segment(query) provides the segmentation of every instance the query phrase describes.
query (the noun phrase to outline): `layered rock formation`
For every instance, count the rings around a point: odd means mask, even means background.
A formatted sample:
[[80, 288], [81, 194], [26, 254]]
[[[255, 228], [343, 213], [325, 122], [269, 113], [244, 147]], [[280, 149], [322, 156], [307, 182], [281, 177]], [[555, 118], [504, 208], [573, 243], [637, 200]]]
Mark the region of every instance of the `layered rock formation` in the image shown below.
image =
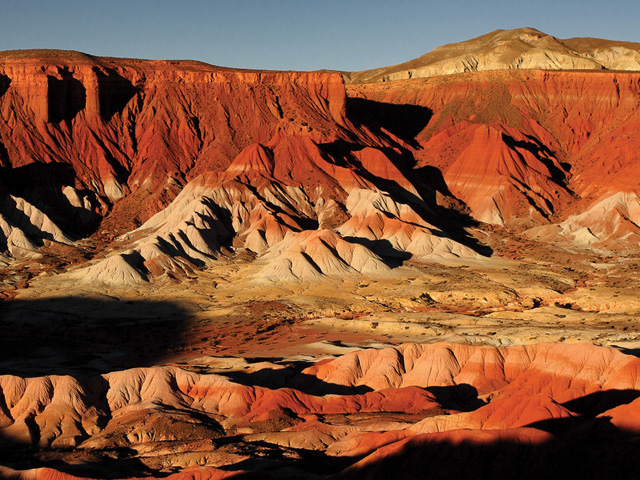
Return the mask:
[[[82, 237], [102, 216], [98, 238], [112, 238], [161, 211], [129, 236], [138, 238], [130, 249], [81, 274], [86, 280], [119, 284], [136, 283], [169, 271], [173, 275], [203, 265], [217, 257], [221, 248], [242, 247], [259, 256], [290, 234], [321, 228], [337, 229], [330, 235], [348, 236], [356, 252], [374, 250], [370, 257], [375, 264], [376, 253], [424, 257], [477, 256], [428, 220], [429, 205], [390, 157], [402, 159], [406, 151], [402, 141], [390, 134], [374, 134], [365, 125], [355, 126], [346, 118], [344, 86], [339, 74], [232, 71], [191, 62], [161, 62], [103, 59], [70, 52], [5, 52], [3, 70], [7, 83], [2, 99], [6, 130], [0, 133], [4, 147], [3, 165], [11, 172], [38, 171], [40, 175], [27, 181], [25, 172], [8, 183], [12, 194], [37, 201], [46, 214], [60, 220], [62, 230]], [[303, 276], [293, 274], [286, 278], [308, 279], [352, 270], [312, 268]], [[356, 199], [366, 195], [386, 197], [374, 211], [364, 211]], [[67, 169], [64, 175], [42, 178], [49, 165]], [[28, 247], [48, 232], [35, 232], [21, 243]], [[162, 210], [194, 176], [195, 178], [168, 209]], [[339, 257], [313, 261], [345, 262]], [[362, 235], [368, 245], [357, 245]], [[324, 253], [335, 257], [333, 249]]]
[[[632, 478], [638, 428], [638, 359], [612, 348], [583, 344], [499, 345], [584, 339], [634, 348], [639, 340], [627, 315], [637, 317], [637, 296], [628, 276], [636, 272], [640, 230], [638, 141], [640, 74], [608, 70], [636, 69], [636, 46], [580, 39], [560, 41], [529, 29], [496, 33], [430, 54], [410, 68], [421, 74], [463, 72], [447, 76], [345, 85], [341, 74], [229, 70], [199, 63], [99, 58], [74, 52], [42, 51], [0, 53], [0, 270], [18, 311], [0, 306], [12, 343], [1, 363], [17, 375], [0, 375], [0, 476], [18, 479], [152, 477], [207, 479], [257, 475], [262, 478], [391, 478], [401, 468], [408, 477], [555, 478], [567, 475]], [[347, 77], [352, 82], [402, 78], [406, 67]], [[440, 337], [460, 343], [399, 343]], [[169, 300], [178, 295], [179, 309], [152, 299]]]
[[63, 232], [49, 217], [36, 207], [22, 198], [13, 196], [0, 184], [0, 233], [0, 250], [6, 252], [15, 257], [37, 257], [38, 247], [42, 245], [44, 240], [48, 240], [66, 244], [72, 243], [72, 239]]
[[[346, 261], [334, 247], [344, 242], [383, 270], [406, 260], [437, 261], [453, 258], [475, 258], [488, 252], [463, 230], [475, 221], [529, 231], [527, 236], [542, 242], [562, 239], [590, 248], [635, 249], [637, 193], [634, 126], [637, 121], [638, 75], [625, 73], [527, 72], [490, 72], [380, 84], [351, 85], [346, 92], [339, 74], [234, 71], [196, 63], [104, 59], [71, 52], [4, 52], [1, 137], [4, 172], [2, 249], [15, 257], [32, 252], [48, 241], [68, 243], [91, 234], [104, 243], [122, 233], [115, 256], [76, 274], [86, 280], [125, 285], [165, 275], [180, 276], [219, 257], [222, 252], [245, 251], [280, 265], [267, 267], [267, 272], [281, 271], [283, 280], [306, 280], [361, 270], [336, 266]], [[322, 258], [309, 258], [296, 235], [310, 230], [334, 237]], [[479, 43], [492, 44], [499, 41], [490, 35]], [[525, 30], [508, 35], [538, 35]]]
[[[136, 222], [142, 222], [167, 204], [186, 181], [204, 170], [223, 170], [243, 148], [255, 142], [267, 142], [278, 129], [289, 132], [308, 131], [311, 123], [316, 129], [308, 134], [317, 141], [332, 141], [344, 120], [344, 89], [339, 75], [322, 74], [232, 71], [193, 62], [172, 62], [104, 59], [72, 52], [44, 51], [3, 52], [0, 59], [1, 97], [0, 165], [10, 169], [41, 164], [70, 165], [69, 175], [57, 183], [72, 187], [91, 202], [93, 209], [104, 215], [120, 200], [111, 229], [121, 232]], [[31, 189], [50, 180], [43, 177], [44, 166], [36, 178], [31, 178]], [[56, 202], [68, 204], [58, 190]]]
[[519, 228], [552, 222], [560, 225], [531, 231], [531, 237], [546, 240], [561, 238], [601, 248], [619, 248], [620, 242], [628, 248], [633, 245], [636, 226], [634, 214], [637, 194], [635, 150], [638, 138], [629, 131], [639, 115], [637, 101], [640, 78], [637, 74], [509, 71], [468, 74], [457, 76], [380, 84], [354, 85], [349, 87], [349, 95], [360, 98], [352, 99], [354, 110], [366, 112], [368, 102], [392, 103], [400, 108], [423, 108], [430, 113], [430, 123], [415, 136], [418, 148], [415, 154], [417, 166], [442, 172], [441, 190], [452, 194], [468, 206], [473, 217], [480, 221]]
[[[253, 442], [264, 442], [291, 455], [298, 449], [321, 451], [344, 460], [335, 464], [333, 474], [348, 465], [339, 478], [381, 478], [395, 465], [413, 465], [408, 477], [417, 478], [429, 471], [438, 478], [445, 472], [477, 471], [485, 479], [487, 472], [508, 475], [499, 462], [475, 454], [474, 448], [490, 451], [498, 447], [520, 459], [533, 451], [538, 463], [531, 473], [555, 476], [554, 471], [582, 468], [576, 458], [564, 457], [555, 465], [553, 451], [569, 452], [564, 443], [588, 434], [581, 447], [589, 449], [608, 439], [627, 452], [636, 443], [626, 434], [639, 430], [637, 415], [627, 416], [638, 401], [639, 359], [609, 349], [585, 344], [573, 346], [543, 345], [499, 349], [448, 344], [407, 344], [391, 349], [358, 351], [308, 368], [287, 378], [288, 388], [276, 389], [238, 384], [218, 375], [201, 375], [170, 367], [126, 370], [82, 380], [63, 376], [32, 378], [0, 377], [3, 404], [0, 433], [5, 448], [15, 449], [17, 445], [37, 445], [63, 457], [68, 448], [74, 447], [80, 458], [100, 464], [113, 448], [125, 448], [151, 470], [160, 471], [163, 465], [187, 467], [195, 460], [201, 469], [183, 473], [174, 478], [218, 478], [241, 470], [247, 454], [225, 450], [225, 437], [233, 434], [249, 453]], [[288, 472], [298, 477], [310, 474], [314, 459], [300, 460], [296, 466], [276, 462], [261, 474], [271, 478]], [[631, 462], [604, 456], [598, 466], [590, 460], [580, 460], [596, 471], [628, 472]], [[443, 469], [433, 450], [445, 452], [450, 464]], [[49, 478], [45, 469], [15, 478]], [[473, 464], [467, 464], [470, 454], [476, 457]], [[253, 379], [257, 381], [262, 370], [257, 369]]]

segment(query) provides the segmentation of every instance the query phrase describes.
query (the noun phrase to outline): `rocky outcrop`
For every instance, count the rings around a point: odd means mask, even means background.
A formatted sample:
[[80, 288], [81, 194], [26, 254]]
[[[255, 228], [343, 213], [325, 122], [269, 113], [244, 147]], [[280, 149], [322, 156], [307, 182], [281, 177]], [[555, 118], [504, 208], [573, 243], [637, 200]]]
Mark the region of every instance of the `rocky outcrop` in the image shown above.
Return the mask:
[[[104, 264], [99, 251], [90, 268], [76, 272], [74, 278], [123, 286], [163, 276], [182, 277], [226, 254], [240, 252], [289, 265], [295, 237], [306, 239], [321, 231], [333, 244], [346, 242], [392, 268], [407, 260], [426, 262], [476, 258], [489, 252], [464, 229], [478, 222], [506, 227], [542, 241], [559, 239], [584, 247], [635, 249], [637, 245], [634, 196], [638, 194], [635, 127], [638, 122], [639, 74], [526, 70], [494, 71], [344, 87], [340, 75], [327, 73], [259, 72], [230, 70], [197, 63], [106, 59], [69, 52], [4, 52], [0, 80], [0, 160], [11, 177], [4, 181], [9, 198], [34, 206], [49, 227], [63, 233], [27, 232], [3, 211], [3, 251], [34, 251], [43, 237], [62, 242], [91, 235], [104, 241], [118, 240]], [[299, 268], [313, 277], [322, 277], [323, 268]]]
[[[223, 248], [243, 249], [258, 257], [258, 262], [266, 265], [256, 278], [272, 282], [318, 280], [324, 277], [352, 273], [381, 273], [409, 258], [419, 261], [437, 261], [448, 258], [476, 258], [479, 254], [450, 237], [446, 232], [425, 220], [425, 212], [430, 212], [427, 202], [380, 148], [368, 147], [342, 159], [343, 165], [339, 165], [335, 158], [321, 150], [307, 135], [276, 135], [268, 144], [254, 144], [242, 151], [223, 173], [204, 174], [189, 183], [173, 202], [134, 231], [119, 239], [136, 252], [118, 253], [91, 267], [74, 272], [73, 276], [85, 282], [99, 281], [122, 286], [124, 278], [136, 283], [147, 275], [156, 276], [165, 273], [179, 276], [191, 266], [212, 264]], [[125, 258], [138, 259], [141, 270]], [[113, 269], [119, 266], [122, 271], [116, 274]]]
[[12, 196], [0, 183], [0, 250], [10, 253], [14, 258], [38, 256], [37, 250], [46, 241], [56, 242], [66, 244], [72, 244], [73, 240], [66, 234], [42, 211], [22, 198]]

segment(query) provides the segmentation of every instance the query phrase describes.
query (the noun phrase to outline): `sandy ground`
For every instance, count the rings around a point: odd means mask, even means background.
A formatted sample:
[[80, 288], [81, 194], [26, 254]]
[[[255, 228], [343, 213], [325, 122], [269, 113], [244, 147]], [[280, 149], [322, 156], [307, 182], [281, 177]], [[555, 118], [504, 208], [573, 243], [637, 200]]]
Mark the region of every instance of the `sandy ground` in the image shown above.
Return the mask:
[[[325, 278], [322, 282], [273, 284], [256, 279], [257, 265], [224, 258], [192, 277], [176, 280], [161, 278], [151, 283], [118, 289], [72, 281], [53, 270], [33, 277], [26, 288], [9, 291], [13, 299], [2, 304], [7, 325], [23, 325], [4, 334], [17, 339], [28, 337], [30, 331], [38, 332], [39, 356], [14, 361], [6, 354], [2, 364], [13, 373], [43, 372], [42, 361], [61, 370], [103, 371], [124, 366], [175, 364], [207, 370], [222, 368], [248, 368], [255, 359], [267, 358], [277, 363], [302, 360], [310, 362], [372, 345], [392, 345], [407, 341], [428, 342], [448, 341], [499, 346], [548, 342], [589, 342], [629, 349], [640, 348], [640, 276], [640, 262], [633, 256], [616, 258], [592, 253], [570, 253], [550, 246], [544, 251], [501, 252], [514, 259], [496, 257], [478, 261], [441, 264], [419, 264], [409, 262], [383, 276]], [[51, 332], [62, 328], [74, 333], [75, 341], [68, 345], [50, 345]]]

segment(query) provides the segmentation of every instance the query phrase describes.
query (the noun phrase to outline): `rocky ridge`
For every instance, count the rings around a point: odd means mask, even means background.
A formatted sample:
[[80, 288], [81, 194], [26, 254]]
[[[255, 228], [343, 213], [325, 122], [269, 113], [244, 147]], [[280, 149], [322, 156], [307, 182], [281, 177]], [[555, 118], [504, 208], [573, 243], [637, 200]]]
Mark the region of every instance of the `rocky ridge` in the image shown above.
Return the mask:
[[[1, 99], [6, 129], [0, 132], [5, 179], [2, 219], [3, 250], [14, 257], [33, 256], [48, 242], [67, 244], [88, 236], [101, 244], [95, 258], [108, 257], [72, 275], [80, 279], [118, 285], [143, 283], [158, 277], [180, 278], [230, 252], [245, 252], [260, 259], [270, 280], [303, 281], [361, 271], [348, 263], [354, 258], [369, 271], [382, 271], [409, 259], [420, 262], [478, 258], [490, 252], [464, 229], [475, 222], [525, 231], [528, 238], [543, 242], [565, 241], [587, 248], [607, 250], [635, 249], [637, 235], [634, 136], [630, 133], [637, 116], [638, 74], [558, 72], [481, 72], [428, 79], [344, 86], [339, 74], [234, 71], [197, 63], [106, 59], [65, 52], [24, 52], [3, 54], [5, 86]], [[306, 249], [310, 231], [324, 232], [330, 247]], [[345, 258], [335, 250], [338, 243], [351, 252]]]

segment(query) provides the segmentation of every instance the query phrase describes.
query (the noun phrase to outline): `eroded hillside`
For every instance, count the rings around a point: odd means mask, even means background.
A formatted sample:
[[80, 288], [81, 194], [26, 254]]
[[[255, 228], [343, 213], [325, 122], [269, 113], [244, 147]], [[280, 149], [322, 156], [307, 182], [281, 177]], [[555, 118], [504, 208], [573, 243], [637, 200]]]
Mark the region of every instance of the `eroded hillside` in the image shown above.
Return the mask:
[[231, 70], [194, 62], [100, 58], [74, 52], [22, 51], [0, 53], [0, 373], [0, 476], [19, 480], [91, 478], [393, 478], [399, 470], [408, 478], [475, 476], [481, 478], [630, 478], [637, 441], [639, 271], [640, 209], [638, 173], [640, 74], [620, 71], [549, 71], [534, 63], [544, 46], [553, 58], [631, 66], [636, 56], [611, 43], [546, 38], [527, 31], [528, 44], [511, 51], [509, 42], [487, 47], [491, 34], [475, 42], [492, 55], [522, 54], [521, 70], [486, 71], [345, 86], [341, 74]]

